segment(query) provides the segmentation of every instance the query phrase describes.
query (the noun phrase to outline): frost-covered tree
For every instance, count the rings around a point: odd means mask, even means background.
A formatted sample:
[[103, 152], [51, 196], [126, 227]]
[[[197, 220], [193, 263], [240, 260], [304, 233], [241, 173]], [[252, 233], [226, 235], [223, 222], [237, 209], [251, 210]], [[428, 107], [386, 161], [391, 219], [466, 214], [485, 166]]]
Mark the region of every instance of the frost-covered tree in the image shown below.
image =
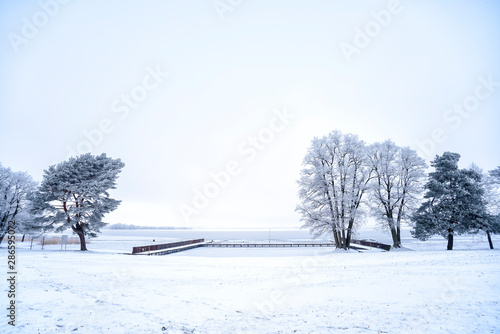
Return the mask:
[[356, 135], [348, 134], [344, 135], [338, 131], [334, 131], [328, 135], [321, 138], [314, 138], [303, 162], [304, 167], [298, 180], [300, 205], [296, 209], [302, 216], [303, 227], [309, 227], [312, 233], [316, 236], [332, 232], [337, 248], [349, 249], [352, 232], [360, 218], [360, 206], [363, 196], [367, 190], [369, 181], [371, 177], [371, 167], [367, 164], [366, 147], [364, 142], [358, 139]]
[[486, 196], [488, 208], [491, 214], [496, 216], [500, 216], [500, 166], [495, 169], [489, 171], [487, 176], [485, 176], [485, 183], [487, 194]]
[[116, 209], [121, 201], [110, 198], [108, 191], [116, 188], [116, 180], [124, 165], [120, 159], [112, 159], [103, 154], [96, 156], [87, 153], [52, 166], [45, 170], [43, 179], [33, 200], [33, 213], [44, 227], [45, 231], [61, 232], [69, 228], [80, 237], [81, 251], [87, 250], [85, 236], [95, 237], [100, 230], [105, 225], [102, 221], [104, 215]]
[[500, 234], [500, 166], [495, 169], [490, 171], [489, 171], [487, 175], [483, 175], [485, 191], [484, 197], [486, 202], [487, 211], [489, 215], [489, 219], [485, 223], [485, 224], [479, 228], [486, 233], [489, 243], [490, 249], [494, 249], [493, 243], [491, 238], [491, 234]]
[[481, 174], [471, 169], [458, 169], [458, 162], [460, 157], [458, 153], [445, 152], [442, 156], [437, 156], [430, 165], [435, 168], [435, 172], [429, 173], [429, 180], [425, 186], [426, 192], [424, 196], [426, 200], [412, 217], [414, 225], [412, 232], [413, 236], [421, 240], [426, 240], [432, 236], [437, 234], [441, 235], [448, 240], [447, 249], [453, 250], [453, 236], [470, 232], [487, 218], [483, 197], [484, 191], [481, 186]]
[[489, 174], [491, 184], [492, 183], [496, 185], [500, 186], [500, 166], [497, 166], [497, 168], [488, 172]]
[[24, 172], [14, 172], [9, 168], [5, 168], [0, 165], [0, 244], [7, 233], [8, 221], [15, 221], [16, 231], [18, 233], [24, 233], [31, 230], [33, 228], [27, 207], [29, 202], [28, 197], [36, 188], [36, 184], [30, 175]]
[[406, 217], [408, 211], [412, 211], [418, 201], [418, 197], [422, 191], [426, 165], [425, 161], [413, 150], [407, 147], [402, 148], [397, 146], [394, 142], [388, 140], [381, 143], [376, 143], [368, 147], [368, 160], [373, 172], [374, 179], [371, 184], [371, 197], [370, 206], [377, 220], [386, 228], [390, 231], [393, 242], [393, 247], [397, 248], [401, 248], [401, 223]]

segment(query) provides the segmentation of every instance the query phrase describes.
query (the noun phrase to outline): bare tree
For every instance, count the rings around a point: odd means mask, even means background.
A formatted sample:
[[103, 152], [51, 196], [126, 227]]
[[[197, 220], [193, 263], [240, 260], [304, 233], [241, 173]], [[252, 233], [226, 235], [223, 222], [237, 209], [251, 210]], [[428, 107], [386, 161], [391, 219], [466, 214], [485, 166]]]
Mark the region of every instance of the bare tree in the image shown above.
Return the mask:
[[349, 248], [353, 230], [359, 220], [360, 213], [360, 206], [363, 196], [367, 190], [369, 181], [371, 177], [371, 168], [367, 164], [365, 143], [355, 135], [349, 134], [344, 135], [339, 131], [334, 131], [328, 135], [321, 138], [314, 138], [303, 162], [304, 168], [298, 181], [300, 187], [299, 194], [300, 202], [296, 210], [302, 214], [303, 227], [309, 227], [312, 233], [317, 236], [327, 233], [332, 233], [337, 247], [345, 249]]
[[29, 194], [35, 190], [36, 184], [33, 180], [30, 175], [24, 172], [14, 172], [9, 168], [5, 168], [0, 165], [0, 244], [7, 233], [8, 222], [19, 219], [19, 224], [15, 224], [22, 228], [22, 232], [25, 232], [28, 228], [29, 223], [28, 220], [29, 219], [26, 208]]
[[370, 206], [376, 218], [384, 227], [388, 228], [391, 234], [394, 248], [401, 248], [401, 222], [405, 219], [407, 211], [411, 211], [418, 202], [418, 197], [421, 193], [423, 189], [423, 183], [426, 177], [425, 170], [427, 166], [424, 159], [420, 158], [415, 151], [407, 147], [402, 148], [397, 146], [393, 141], [389, 140], [380, 143], [375, 143], [368, 148], [368, 161], [373, 171], [374, 179], [371, 185], [371, 199]]
[[483, 175], [483, 182], [485, 190], [485, 194], [484, 196], [486, 204], [488, 215], [488, 219], [486, 220], [484, 225], [481, 229], [486, 233], [489, 243], [490, 249], [494, 249], [491, 234], [500, 234], [500, 166], [495, 169], [489, 171], [487, 175]]

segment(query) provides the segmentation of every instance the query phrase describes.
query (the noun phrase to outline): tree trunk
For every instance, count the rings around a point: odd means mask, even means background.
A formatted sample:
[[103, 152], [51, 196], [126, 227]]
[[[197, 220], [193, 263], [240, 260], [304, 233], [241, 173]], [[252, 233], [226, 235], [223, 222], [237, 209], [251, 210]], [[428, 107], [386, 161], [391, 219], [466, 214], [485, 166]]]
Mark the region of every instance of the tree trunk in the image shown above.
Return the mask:
[[85, 237], [83, 232], [79, 233], [77, 232], [78, 235], [80, 240], [81, 250], [82, 251], [87, 251]]
[[404, 199], [403, 199], [399, 207], [396, 222], [396, 232], [397, 236], [398, 248], [400, 248], [402, 247], [401, 236], [401, 220], [402, 220], [404, 204], [405, 204]]
[[342, 235], [341, 231], [334, 231], [335, 240], [336, 244], [336, 248], [343, 248], [343, 242]]
[[352, 217], [349, 221], [349, 223], [347, 233], [346, 245], [346, 249], [350, 248], [350, 244], [352, 235], [352, 230], [354, 222], [354, 220]]
[[349, 228], [347, 231], [346, 245], [345, 249], [349, 249], [350, 247], [351, 238], [352, 230]]
[[339, 242], [339, 238], [337, 233], [338, 232], [334, 230], [333, 233], [335, 241], [336, 248], [339, 248], [340, 243]]
[[447, 250], [452, 250], [453, 248], [453, 234], [454, 233], [450, 232], [449, 231], [448, 238]]
[[398, 224], [398, 225], [396, 229], [397, 237], [398, 247], [396, 248], [401, 248], [402, 245], [401, 240], [401, 231], [399, 223]]
[[487, 236], [490, 248], [490, 249], [494, 249], [491, 237], [490, 231], [486, 231]]
[[395, 248], [399, 248], [399, 246], [397, 238], [397, 232], [395, 227], [393, 225], [390, 230], [393, 242], [393, 247]]
[[398, 229], [397, 229], [395, 224], [394, 223], [394, 218], [392, 217], [392, 213], [387, 213], [388, 217], [387, 218], [387, 222], [390, 229], [392, 239], [393, 243], [393, 248], [400, 248], [400, 242], [398, 239]]
[[83, 227], [80, 223], [76, 223], [75, 226], [71, 226], [72, 230], [79, 236], [80, 241], [81, 251], [87, 251], [85, 237], [83, 229]]
[[24, 242], [25, 236], [25, 234], [23, 234], [21, 242]]
[[0, 245], [3, 240], [5, 236], [7, 233], [7, 218], [6, 216], [0, 220]]
[[342, 229], [341, 244], [341, 248], [346, 249], [346, 233], [345, 229]]

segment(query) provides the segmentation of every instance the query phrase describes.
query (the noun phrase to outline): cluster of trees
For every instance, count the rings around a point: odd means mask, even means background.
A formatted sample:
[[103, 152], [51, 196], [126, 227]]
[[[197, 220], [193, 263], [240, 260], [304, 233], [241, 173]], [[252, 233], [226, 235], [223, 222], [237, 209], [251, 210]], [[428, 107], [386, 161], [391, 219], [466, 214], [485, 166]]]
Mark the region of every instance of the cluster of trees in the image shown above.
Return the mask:
[[305, 226], [316, 236], [331, 232], [337, 247], [345, 249], [349, 248], [353, 231], [359, 226], [368, 210], [379, 223], [390, 231], [395, 249], [401, 247], [401, 225], [404, 221], [413, 223], [412, 235], [418, 239], [426, 240], [433, 235], [439, 234], [448, 238], [448, 249], [453, 249], [453, 235], [483, 231], [487, 234], [492, 249], [491, 234], [500, 233], [500, 204], [498, 200], [500, 185], [500, 168], [490, 172], [488, 177], [484, 177], [477, 167], [466, 169], [458, 169], [459, 154], [447, 152], [437, 157], [430, 165], [435, 168], [435, 172], [426, 175], [427, 165], [417, 152], [407, 147], [400, 147], [389, 140], [368, 145], [353, 134], [343, 134], [337, 130], [321, 138], [314, 138], [303, 162], [304, 167], [298, 180], [300, 204], [296, 207]]
[[[304, 159], [304, 167], [298, 180], [300, 203], [297, 208], [305, 227], [309, 227], [312, 233], [316, 236], [331, 232], [338, 248], [349, 249], [353, 233], [360, 224], [368, 211], [385, 227], [390, 231], [395, 249], [401, 247], [401, 224], [406, 221], [413, 225], [412, 236], [425, 241], [433, 235], [441, 235], [448, 240], [447, 250], [453, 249], [453, 237], [458, 234], [485, 232], [492, 249], [491, 234], [500, 234], [500, 166], [484, 175], [476, 165], [466, 169], [458, 169], [459, 153], [446, 152], [431, 162], [434, 172], [426, 174], [427, 164], [413, 149], [398, 146], [390, 140], [369, 145], [354, 135], [335, 131], [323, 137], [314, 139]], [[42, 182], [38, 184], [26, 173], [13, 171], [0, 165], [0, 244], [6, 234], [9, 221], [16, 221], [16, 233], [31, 234], [50, 232], [61, 232], [69, 228], [80, 237], [81, 250], [86, 250], [85, 237], [96, 235], [105, 224], [102, 220], [104, 215], [116, 209], [121, 201], [110, 198], [108, 191], [116, 188], [116, 180], [124, 165], [120, 159], [109, 158], [105, 154], [94, 156], [88, 153], [49, 167], [44, 173]]]
[[112, 159], [103, 154], [96, 156], [87, 153], [52, 166], [44, 171], [43, 180], [37, 185], [27, 173], [15, 172], [0, 166], [0, 243], [7, 232], [7, 225], [9, 221], [16, 221], [16, 233], [40, 234], [46, 232], [61, 232], [69, 228], [78, 235], [80, 240], [81, 250], [86, 250], [86, 236], [94, 237], [105, 224], [102, 220], [105, 214], [115, 210], [121, 202], [109, 197], [108, 190], [116, 188], [116, 180], [124, 165], [120, 159]]

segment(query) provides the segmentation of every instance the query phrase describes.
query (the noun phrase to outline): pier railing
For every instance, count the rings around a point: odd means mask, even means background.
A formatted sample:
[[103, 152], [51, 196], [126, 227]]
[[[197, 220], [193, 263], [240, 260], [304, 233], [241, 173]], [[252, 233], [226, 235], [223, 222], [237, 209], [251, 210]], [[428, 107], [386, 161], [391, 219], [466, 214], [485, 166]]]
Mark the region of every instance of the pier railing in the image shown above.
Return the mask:
[[165, 249], [173, 248], [190, 245], [204, 242], [204, 239], [196, 239], [192, 240], [183, 241], [168, 243], [160, 244], [156, 244], [143, 246], [133, 247], [132, 254], [137, 254], [147, 252], [157, 251]]

